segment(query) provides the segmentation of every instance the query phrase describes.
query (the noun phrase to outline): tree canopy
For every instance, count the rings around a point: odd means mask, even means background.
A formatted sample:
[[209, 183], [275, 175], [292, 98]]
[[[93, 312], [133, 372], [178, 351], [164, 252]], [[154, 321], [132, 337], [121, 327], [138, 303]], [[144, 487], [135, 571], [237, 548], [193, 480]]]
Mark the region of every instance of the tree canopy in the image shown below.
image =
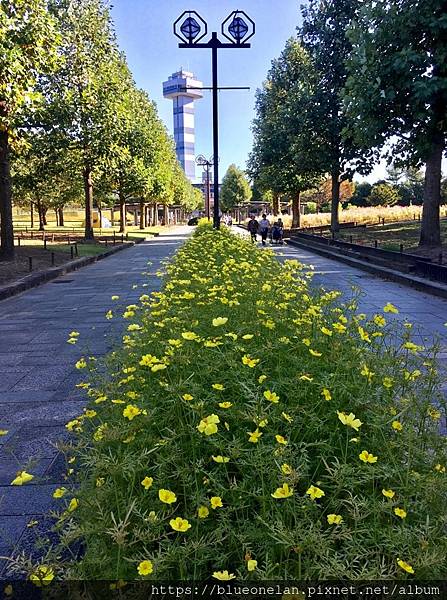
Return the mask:
[[232, 163], [228, 168], [226, 173], [222, 181], [222, 186], [220, 198], [221, 202], [221, 207], [224, 212], [232, 209], [241, 204], [247, 203], [253, 195], [248, 181], [244, 172]]

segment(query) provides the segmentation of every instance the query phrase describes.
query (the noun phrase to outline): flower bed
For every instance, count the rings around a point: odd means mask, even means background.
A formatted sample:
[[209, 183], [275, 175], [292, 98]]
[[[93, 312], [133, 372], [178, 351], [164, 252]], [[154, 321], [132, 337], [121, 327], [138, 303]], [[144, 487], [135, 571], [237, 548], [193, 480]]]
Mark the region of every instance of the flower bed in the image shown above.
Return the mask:
[[228, 579], [273, 580], [345, 578], [369, 580], [401, 577], [440, 578], [446, 574], [446, 444], [438, 429], [446, 411], [438, 391], [435, 357], [412, 342], [410, 324], [397, 330], [389, 317], [398, 309], [389, 304], [370, 320], [357, 312], [355, 299], [343, 305], [337, 292], [318, 290], [310, 285], [311, 274], [295, 261], [278, 262], [270, 251], [261, 251], [231, 233], [200, 227], [168, 266], [163, 291], [141, 296], [139, 304], [125, 309], [129, 325], [122, 349], [107, 357], [107, 376], [101, 375], [95, 361], [83, 360], [77, 366], [91, 371], [89, 389], [91, 404], [82, 416], [67, 425], [77, 435], [74, 464], [78, 486], [75, 499], [62, 492], [64, 543], [82, 539], [86, 550], [80, 561], [65, 565], [61, 576], [91, 579]]

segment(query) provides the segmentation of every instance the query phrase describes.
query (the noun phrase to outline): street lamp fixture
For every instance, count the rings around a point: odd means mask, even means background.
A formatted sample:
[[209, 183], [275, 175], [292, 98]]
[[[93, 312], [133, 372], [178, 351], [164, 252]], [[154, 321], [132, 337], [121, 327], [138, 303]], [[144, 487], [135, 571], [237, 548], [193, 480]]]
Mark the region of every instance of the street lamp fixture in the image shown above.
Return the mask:
[[206, 183], [205, 206], [205, 214], [207, 219], [210, 220], [210, 202], [211, 198], [210, 181], [210, 172], [211, 168], [214, 164], [214, 157], [212, 157], [208, 160], [205, 156], [199, 155], [196, 159], [196, 164], [203, 167], [206, 174]]
[[[225, 48], [250, 48], [248, 41], [255, 33], [255, 23], [244, 11], [234, 11], [222, 22], [222, 34], [229, 42], [222, 42], [218, 37], [217, 32], [212, 32], [211, 37], [207, 42], [200, 42], [208, 33], [208, 25], [196, 11], [186, 11], [174, 22], [174, 35], [180, 39], [179, 48], [208, 48], [212, 50], [212, 84], [213, 108], [213, 154], [214, 176], [214, 196], [213, 227], [219, 230], [220, 224], [219, 195], [219, 170], [218, 165], [219, 143], [218, 114], [218, 78], [217, 57], [218, 49]], [[240, 88], [223, 88], [227, 89], [242, 89]]]

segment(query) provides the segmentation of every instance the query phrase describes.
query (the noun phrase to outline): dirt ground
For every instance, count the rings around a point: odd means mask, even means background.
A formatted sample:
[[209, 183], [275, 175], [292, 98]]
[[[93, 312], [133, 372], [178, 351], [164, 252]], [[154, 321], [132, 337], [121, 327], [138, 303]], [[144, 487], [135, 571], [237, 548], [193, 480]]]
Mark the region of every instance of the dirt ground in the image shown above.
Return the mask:
[[[58, 252], [41, 248], [37, 248], [32, 246], [25, 246], [15, 249], [15, 257], [13, 261], [0, 261], [0, 286], [30, 274], [36, 272], [48, 269], [53, 266], [59, 266], [71, 260], [71, 255], [64, 252]], [[54, 265], [52, 263], [52, 252], [54, 252]], [[30, 258], [32, 262], [32, 272], [30, 269]]]

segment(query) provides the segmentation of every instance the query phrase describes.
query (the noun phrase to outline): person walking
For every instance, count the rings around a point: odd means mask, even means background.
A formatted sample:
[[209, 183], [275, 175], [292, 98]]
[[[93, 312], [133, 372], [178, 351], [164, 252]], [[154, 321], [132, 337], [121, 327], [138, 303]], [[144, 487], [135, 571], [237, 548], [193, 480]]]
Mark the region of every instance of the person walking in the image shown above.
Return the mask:
[[251, 216], [251, 218], [247, 225], [247, 228], [250, 233], [252, 242], [255, 243], [257, 240], [257, 235], [259, 227], [259, 223], [258, 222], [254, 217], [255, 216]]
[[266, 244], [267, 237], [270, 227], [270, 223], [266, 216], [267, 215], [263, 213], [261, 221], [259, 223], [259, 230], [261, 237], [262, 241], [262, 245], [265, 246]]

